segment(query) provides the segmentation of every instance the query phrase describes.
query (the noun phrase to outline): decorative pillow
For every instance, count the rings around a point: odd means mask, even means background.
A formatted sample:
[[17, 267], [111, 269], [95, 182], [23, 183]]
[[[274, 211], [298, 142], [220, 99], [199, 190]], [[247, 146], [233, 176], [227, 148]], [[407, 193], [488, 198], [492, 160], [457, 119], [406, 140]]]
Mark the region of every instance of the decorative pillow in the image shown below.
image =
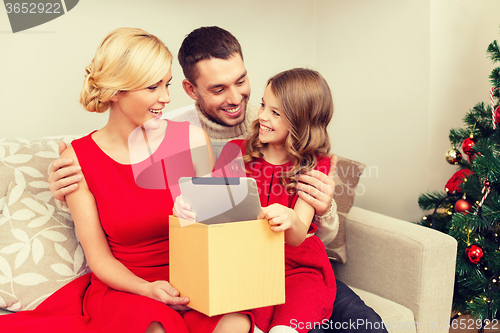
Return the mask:
[[0, 308], [16, 311], [32, 309], [47, 297], [65, 284], [88, 271], [81, 247], [76, 237], [72, 220], [70, 215], [57, 209], [48, 187], [48, 168], [51, 162], [58, 157], [58, 144], [62, 141], [69, 143], [78, 136], [61, 136], [34, 140], [16, 139], [0, 139]]
[[75, 233], [74, 225], [69, 214], [62, 212], [56, 212], [54, 205], [48, 204], [37, 198], [17, 184], [11, 183], [7, 195], [2, 217], [0, 217], [0, 307], [12, 311], [28, 310], [32, 309], [58, 289], [75, 278], [86, 273], [87, 269], [83, 251]]
[[329, 258], [338, 263], [345, 263], [347, 259], [345, 244], [345, 221], [354, 201], [356, 187], [363, 172], [365, 167], [365, 165], [361, 163], [338, 156], [336, 172], [334, 179], [335, 183], [334, 196], [337, 206], [337, 211], [339, 219], [339, 230], [335, 238], [325, 246]]
[[48, 167], [53, 160], [59, 157], [58, 150], [58, 146], [59, 142], [64, 141], [68, 144], [77, 136], [61, 136], [57, 137], [49, 137], [35, 140], [17, 139], [0, 139], [0, 212], [1, 214], [7, 193], [7, 188], [11, 181], [16, 181], [19, 186], [27, 187], [29, 191], [44, 201], [48, 202], [52, 198], [47, 180], [48, 176]]

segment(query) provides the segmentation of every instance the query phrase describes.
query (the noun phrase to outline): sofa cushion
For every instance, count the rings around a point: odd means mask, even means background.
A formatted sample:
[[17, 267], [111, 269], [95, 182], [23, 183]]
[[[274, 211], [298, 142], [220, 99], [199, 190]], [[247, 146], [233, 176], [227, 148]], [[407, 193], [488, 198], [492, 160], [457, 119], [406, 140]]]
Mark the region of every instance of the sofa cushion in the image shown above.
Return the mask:
[[329, 258], [339, 263], [345, 263], [347, 259], [345, 243], [345, 222], [348, 214], [354, 202], [356, 187], [363, 172], [365, 167], [364, 164], [338, 156], [336, 172], [334, 179], [335, 182], [334, 197], [333, 197], [337, 204], [337, 209], [339, 220], [339, 229], [337, 234], [331, 242], [325, 245]]
[[78, 136], [59, 136], [33, 140], [17, 139], [0, 139], [0, 307], [16, 311], [33, 308], [49, 295], [71, 280], [87, 271], [87, 267], [79, 244], [75, 236], [74, 227], [70, 215], [58, 210], [49, 190], [47, 181], [49, 164], [58, 156], [58, 144], [62, 141], [69, 143]]
[[48, 167], [53, 160], [59, 157], [58, 150], [58, 146], [59, 142], [64, 141], [68, 144], [77, 136], [60, 136], [33, 140], [19, 139], [0, 139], [0, 213], [1, 213], [7, 192], [7, 188], [12, 181], [16, 181], [21, 186], [25, 187], [32, 193], [44, 201], [49, 201], [52, 197], [48, 187]]
[[27, 310], [32, 309], [55, 291], [74, 279], [88, 272], [83, 251], [76, 236], [73, 222], [69, 214], [56, 211], [55, 206], [39, 199], [18, 184], [12, 182], [8, 190], [2, 216], [0, 220], [0, 307], [13, 311]]

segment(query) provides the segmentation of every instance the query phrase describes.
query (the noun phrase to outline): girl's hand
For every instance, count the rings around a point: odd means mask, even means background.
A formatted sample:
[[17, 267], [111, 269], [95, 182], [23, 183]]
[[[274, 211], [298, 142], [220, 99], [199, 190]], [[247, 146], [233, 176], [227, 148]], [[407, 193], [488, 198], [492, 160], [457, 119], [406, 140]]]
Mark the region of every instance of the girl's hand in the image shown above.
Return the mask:
[[173, 211], [173, 215], [179, 218], [196, 222], [196, 214], [191, 211], [191, 208], [188, 203], [183, 200], [181, 195], [179, 195], [176, 199], [174, 205]]
[[291, 228], [299, 221], [296, 212], [292, 209], [284, 206], [280, 204], [274, 204], [263, 208], [260, 213], [257, 219], [267, 219], [273, 231], [278, 232], [287, 230]]
[[159, 280], [147, 284], [145, 292], [145, 296], [152, 298], [170, 306], [172, 308], [177, 311], [186, 311], [191, 309], [185, 304], [189, 303], [189, 297], [179, 297], [180, 293], [170, 283], [166, 281]]

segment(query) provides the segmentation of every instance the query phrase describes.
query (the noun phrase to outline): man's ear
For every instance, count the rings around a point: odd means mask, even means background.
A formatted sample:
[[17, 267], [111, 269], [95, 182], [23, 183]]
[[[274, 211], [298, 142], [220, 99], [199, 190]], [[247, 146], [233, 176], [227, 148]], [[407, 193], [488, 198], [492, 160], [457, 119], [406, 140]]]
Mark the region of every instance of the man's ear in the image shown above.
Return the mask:
[[189, 80], [185, 79], [182, 81], [182, 85], [184, 90], [188, 95], [190, 97], [194, 100], [196, 101], [198, 100], [198, 96], [195, 87]]

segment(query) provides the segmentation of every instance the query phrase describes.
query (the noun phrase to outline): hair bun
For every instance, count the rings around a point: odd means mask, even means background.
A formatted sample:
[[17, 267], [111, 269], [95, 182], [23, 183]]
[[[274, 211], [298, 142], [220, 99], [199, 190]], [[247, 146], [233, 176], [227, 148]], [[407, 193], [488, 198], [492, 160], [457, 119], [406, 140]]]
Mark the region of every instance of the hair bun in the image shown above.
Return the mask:
[[83, 85], [83, 88], [80, 95], [80, 103], [84, 106], [87, 111], [100, 113], [104, 112], [109, 109], [110, 104], [109, 100], [102, 102], [103, 98], [102, 94], [102, 90], [95, 80], [92, 65], [85, 68], [86, 73]]

